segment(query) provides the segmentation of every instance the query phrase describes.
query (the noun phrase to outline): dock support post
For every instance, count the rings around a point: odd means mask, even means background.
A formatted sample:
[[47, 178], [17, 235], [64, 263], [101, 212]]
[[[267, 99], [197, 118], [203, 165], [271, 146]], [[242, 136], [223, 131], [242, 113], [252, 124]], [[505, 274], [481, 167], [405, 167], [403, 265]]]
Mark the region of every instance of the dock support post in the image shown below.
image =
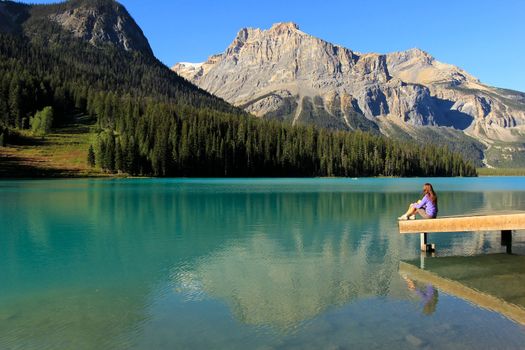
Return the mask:
[[427, 233], [420, 233], [420, 243], [421, 251], [427, 251]]
[[435, 250], [435, 244], [429, 244], [428, 241], [427, 233], [420, 233], [420, 243], [421, 251], [424, 252], [434, 252]]
[[512, 252], [512, 231], [510, 230], [502, 230], [501, 233], [501, 246], [506, 246], [506, 252], [509, 254], [513, 253]]

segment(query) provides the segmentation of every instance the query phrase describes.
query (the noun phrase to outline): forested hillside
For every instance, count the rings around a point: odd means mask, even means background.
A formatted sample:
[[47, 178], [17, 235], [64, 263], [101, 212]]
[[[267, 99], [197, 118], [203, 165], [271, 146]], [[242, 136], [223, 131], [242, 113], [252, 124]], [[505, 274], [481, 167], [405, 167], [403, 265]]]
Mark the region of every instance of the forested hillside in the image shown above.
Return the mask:
[[458, 155], [438, 147], [422, 148], [361, 132], [338, 132], [305, 127], [295, 127], [277, 122], [259, 120], [196, 87], [169, 70], [146, 49], [138, 50], [124, 49], [110, 42], [89, 42], [75, 37], [62, 26], [49, 19], [52, 15], [87, 7], [100, 11], [117, 11], [114, 16], [128, 16], [121, 6], [110, 0], [84, 1], [78, 0], [58, 5], [20, 5], [9, 2], [0, 4], [0, 14], [17, 14], [17, 20], [0, 26], [0, 139], [3, 144], [14, 142], [16, 133], [35, 125], [35, 115], [46, 108], [53, 113], [52, 126], [56, 129], [68, 124], [73, 116], [86, 115], [96, 122], [93, 128], [97, 135], [89, 157], [94, 166], [109, 172], [121, 171], [132, 175], [183, 176], [417, 176], [475, 175], [475, 168]]

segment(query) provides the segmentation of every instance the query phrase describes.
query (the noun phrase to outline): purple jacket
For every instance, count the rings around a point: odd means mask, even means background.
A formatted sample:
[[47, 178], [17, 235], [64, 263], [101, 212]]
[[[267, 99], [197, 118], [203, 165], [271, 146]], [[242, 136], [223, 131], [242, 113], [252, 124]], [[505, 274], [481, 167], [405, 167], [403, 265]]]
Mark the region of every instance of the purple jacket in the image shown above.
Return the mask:
[[437, 216], [438, 209], [436, 205], [432, 202], [427, 193], [423, 198], [420, 203], [415, 203], [414, 206], [416, 209], [424, 208], [426, 213], [431, 217], [434, 218]]

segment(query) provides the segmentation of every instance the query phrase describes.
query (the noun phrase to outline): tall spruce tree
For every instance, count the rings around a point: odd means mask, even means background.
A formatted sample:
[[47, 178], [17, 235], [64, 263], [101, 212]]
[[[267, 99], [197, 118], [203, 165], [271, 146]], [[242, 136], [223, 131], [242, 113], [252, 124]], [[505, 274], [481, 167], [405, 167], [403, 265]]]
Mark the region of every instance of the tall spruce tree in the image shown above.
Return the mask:
[[96, 162], [95, 154], [93, 146], [94, 145], [90, 145], [88, 151], [87, 160], [88, 166], [92, 168], [95, 166]]

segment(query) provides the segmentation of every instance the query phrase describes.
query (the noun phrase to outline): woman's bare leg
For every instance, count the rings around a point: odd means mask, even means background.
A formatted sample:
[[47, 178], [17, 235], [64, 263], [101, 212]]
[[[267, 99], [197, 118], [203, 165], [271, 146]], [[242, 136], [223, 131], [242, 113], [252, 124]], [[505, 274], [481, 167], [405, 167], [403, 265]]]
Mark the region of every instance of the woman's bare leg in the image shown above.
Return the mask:
[[399, 217], [398, 219], [402, 220], [406, 220], [407, 219], [411, 216], [415, 214], [417, 211], [417, 209], [413, 207], [412, 203], [407, 210], [406, 213]]
[[416, 207], [415, 209], [411, 204], [408, 209], [404, 215], [409, 216], [410, 216], [416, 213], [417, 211]]

